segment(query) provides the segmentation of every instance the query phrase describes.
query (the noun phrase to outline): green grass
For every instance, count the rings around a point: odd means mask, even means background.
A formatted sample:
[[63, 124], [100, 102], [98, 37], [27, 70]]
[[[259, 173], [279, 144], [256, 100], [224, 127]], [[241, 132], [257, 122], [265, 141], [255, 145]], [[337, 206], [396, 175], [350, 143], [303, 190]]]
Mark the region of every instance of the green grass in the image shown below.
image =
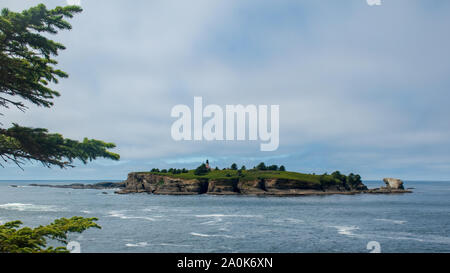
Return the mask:
[[277, 171], [246, 170], [242, 171], [242, 173], [240, 177], [237, 170], [212, 170], [208, 173], [204, 175], [195, 175], [194, 170], [190, 170], [186, 173], [176, 174], [169, 173], [153, 172], [140, 172], [143, 173], [150, 173], [174, 178], [189, 179], [204, 179], [220, 181], [232, 181], [238, 179], [242, 181], [248, 181], [262, 179], [282, 179], [298, 181], [306, 182], [311, 183], [320, 183], [320, 176], [318, 175], [298, 173], [299, 172]]

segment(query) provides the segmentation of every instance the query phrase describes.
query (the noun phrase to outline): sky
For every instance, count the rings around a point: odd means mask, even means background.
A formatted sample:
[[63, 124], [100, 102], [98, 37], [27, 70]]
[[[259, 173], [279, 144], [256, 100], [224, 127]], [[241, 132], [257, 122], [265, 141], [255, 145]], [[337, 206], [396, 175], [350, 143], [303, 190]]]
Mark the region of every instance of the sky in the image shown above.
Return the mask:
[[[113, 150], [121, 155], [121, 161], [98, 160], [85, 165], [78, 163], [74, 169], [45, 168], [40, 163], [26, 164], [23, 171], [10, 163], [0, 170], [0, 179], [125, 179], [128, 172], [149, 170], [153, 168], [193, 168], [208, 158], [212, 166], [226, 167], [234, 163], [252, 167], [263, 161], [269, 164], [285, 165], [288, 170], [310, 173], [321, 173], [339, 170], [344, 173], [360, 173], [365, 180], [378, 180], [384, 177], [395, 177], [407, 180], [450, 180], [450, 35], [450, 0], [383, 0], [381, 6], [369, 6], [365, 0], [303, 0], [249, 0], [135, 1], [115, 0], [82, 0], [83, 13], [70, 20], [73, 29], [51, 37], [68, 47], [58, 57], [59, 67], [71, 75], [56, 86], [61, 94], [51, 109], [32, 106], [24, 113], [14, 109], [6, 110], [0, 120], [6, 126], [14, 122], [24, 126], [43, 127], [73, 139], [94, 138], [116, 143], [117, 148]], [[280, 105], [280, 144], [278, 150], [271, 152], [260, 152], [259, 141], [228, 142], [218, 141], [173, 141], [170, 129], [175, 119], [170, 116], [172, 107], [179, 104], [193, 105], [194, 96], [202, 96], [204, 104]], [[42, 2], [48, 7], [65, 5], [67, 1], [0, 0], [0, 6], [19, 11]]]

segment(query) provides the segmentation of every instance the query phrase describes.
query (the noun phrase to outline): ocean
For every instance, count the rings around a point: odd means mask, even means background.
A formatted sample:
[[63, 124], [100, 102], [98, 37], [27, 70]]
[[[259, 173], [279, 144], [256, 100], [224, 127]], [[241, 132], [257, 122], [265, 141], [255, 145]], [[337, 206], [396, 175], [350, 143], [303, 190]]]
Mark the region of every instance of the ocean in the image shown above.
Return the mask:
[[[162, 252], [166, 253], [179, 252], [268, 252], [272, 253], [287, 252], [291, 253], [318, 252], [352, 252], [369, 253], [372, 245], [378, 246], [381, 252], [450, 252], [450, 182], [405, 181], [406, 187], [415, 188], [413, 194], [391, 195], [345, 195], [290, 197], [215, 196], [207, 195], [185, 196], [160, 196], [144, 194], [118, 195], [112, 190], [84, 190], [31, 187], [26, 185], [33, 183], [51, 184], [94, 183], [102, 181], [0, 181], [0, 223], [19, 219], [28, 227], [48, 224], [57, 218], [74, 216], [97, 217], [102, 230], [92, 229], [80, 234], [71, 234], [70, 240], [78, 242], [83, 253], [102, 252]], [[381, 181], [364, 182], [370, 187], [378, 187], [382, 185]]]

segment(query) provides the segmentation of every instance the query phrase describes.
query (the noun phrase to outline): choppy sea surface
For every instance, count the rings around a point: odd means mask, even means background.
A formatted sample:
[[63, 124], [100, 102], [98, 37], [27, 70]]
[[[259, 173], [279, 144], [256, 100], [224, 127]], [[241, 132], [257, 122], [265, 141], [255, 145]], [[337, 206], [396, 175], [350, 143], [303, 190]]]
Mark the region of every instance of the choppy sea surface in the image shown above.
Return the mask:
[[[81, 234], [71, 234], [70, 239], [80, 243], [82, 252], [357, 252], [370, 252], [367, 248], [368, 242], [378, 241], [382, 252], [450, 252], [450, 182], [405, 182], [406, 187], [415, 187], [413, 194], [393, 195], [346, 195], [289, 197], [212, 196], [208, 195], [188, 196], [161, 196], [142, 194], [121, 195], [113, 194], [114, 190], [83, 190], [31, 187], [26, 185], [33, 183], [52, 184], [93, 183], [101, 181], [0, 181], [0, 224], [17, 219], [29, 226], [45, 225], [57, 218], [74, 216], [97, 217], [102, 228], [89, 230]], [[380, 187], [382, 181], [364, 183], [370, 187]]]

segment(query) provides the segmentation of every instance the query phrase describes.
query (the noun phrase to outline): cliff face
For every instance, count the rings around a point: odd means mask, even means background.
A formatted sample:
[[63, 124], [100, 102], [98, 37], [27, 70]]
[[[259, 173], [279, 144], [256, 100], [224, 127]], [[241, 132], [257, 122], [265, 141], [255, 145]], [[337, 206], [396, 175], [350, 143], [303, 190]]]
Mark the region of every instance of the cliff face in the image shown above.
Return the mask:
[[149, 173], [130, 173], [125, 183], [125, 188], [117, 192], [118, 194], [135, 193], [148, 193], [159, 194], [182, 195], [207, 194], [224, 195], [235, 195], [239, 194], [254, 195], [275, 195], [282, 196], [319, 194], [352, 194], [361, 192], [368, 189], [365, 185], [361, 183], [357, 185], [329, 185], [325, 186], [321, 184], [287, 179], [266, 179], [244, 180], [239, 179], [217, 180], [204, 178], [198, 179], [183, 179]]

